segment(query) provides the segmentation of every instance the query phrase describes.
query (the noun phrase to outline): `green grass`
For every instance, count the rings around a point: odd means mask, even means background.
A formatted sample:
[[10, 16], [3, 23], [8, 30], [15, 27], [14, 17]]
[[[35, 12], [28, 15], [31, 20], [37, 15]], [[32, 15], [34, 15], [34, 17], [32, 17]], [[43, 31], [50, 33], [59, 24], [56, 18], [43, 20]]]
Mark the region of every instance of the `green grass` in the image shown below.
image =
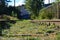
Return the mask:
[[[15, 24], [12, 24], [10, 23], [11, 26], [10, 29], [6, 29], [2, 31], [3, 33], [2, 33], [4, 37], [6, 37], [6, 35], [9, 37], [10, 35], [12, 38], [13, 36], [11, 36], [10, 34], [43, 34], [43, 35], [46, 35], [48, 33], [50, 34], [50, 33], [53, 33], [59, 30], [59, 29], [57, 29], [57, 25], [54, 24], [52, 23], [50, 25], [45, 23], [40, 23], [40, 22], [32, 22], [28, 20], [20, 20], [20, 21], [16, 21], [16, 23]], [[37, 39], [35, 39], [35, 37], [31, 37], [31, 40], [37, 40]], [[41, 36], [38, 37], [37, 35], [38, 40], [39, 40], [39, 39]], [[42, 39], [47, 36], [42, 37]], [[59, 37], [57, 37], [58, 39], [59, 40]], [[15, 37], [18, 37], [18, 36], [15, 36]], [[22, 36], [19, 36], [19, 38]], [[22, 38], [24, 37], [24, 36]], [[8, 34], [8, 35], [7, 34]], [[27, 38], [27, 37], [26, 37]]]
[[60, 40], [60, 32], [58, 32], [56, 38], [56, 40]]
[[42, 40], [38, 37], [2, 37], [1, 40]]
[[[29, 20], [24, 20], [22, 21], [18, 21], [14, 24], [11, 24], [11, 26], [9, 30], [4, 30], [4, 33], [8, 34], [35, 34], [39, 32], [42, 33], [46, 32], [47, 30], [51, 30], [56, 26], [52, 25], [48, 26], [44, 24], [42, 26], [41, 23], [34, 23], [27, 21]], [[6, 32], [7, 32], [8, 33], [6, 33]]]

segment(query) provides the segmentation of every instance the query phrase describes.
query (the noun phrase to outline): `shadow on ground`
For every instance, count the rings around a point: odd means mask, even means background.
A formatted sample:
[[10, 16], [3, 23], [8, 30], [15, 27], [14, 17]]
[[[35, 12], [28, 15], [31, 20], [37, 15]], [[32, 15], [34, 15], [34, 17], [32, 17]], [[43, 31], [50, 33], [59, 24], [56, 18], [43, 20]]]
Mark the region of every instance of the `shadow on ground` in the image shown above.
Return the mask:
[[2, 30], [6, 29], [10, 29], [11, 25], [11, 24], [15, 24], [17, 22], [15, 21], [0, 21], [0, 36], [2, 36]]

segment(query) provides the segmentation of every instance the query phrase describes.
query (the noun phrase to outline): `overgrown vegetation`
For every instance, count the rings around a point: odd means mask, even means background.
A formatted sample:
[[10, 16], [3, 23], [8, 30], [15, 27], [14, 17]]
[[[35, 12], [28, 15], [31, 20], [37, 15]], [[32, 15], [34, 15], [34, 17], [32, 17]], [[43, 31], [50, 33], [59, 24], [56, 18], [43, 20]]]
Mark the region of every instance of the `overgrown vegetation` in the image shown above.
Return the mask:
[[40, 15], [38, 19], [53, 19], [54, 17], [53, 13], [54, 14], [55, 13], [48, 10], [47, 12], [47, 9], [43, 9], [41, 10], [39, 15]]
[[[52, 4], [46, 7], [41, 9], [39, 13], [39, 19], [60, 19], [60, 15], [59, 17], [60, 13], [59, 15], [60, 6], [59, 8], [60, 4], [59, 6], [60, 2], [53, 2], [55, 3], [50, 3]], [[57, 0], [57, 1], [58, 1], [59, 0]]]
[[[7, 9], [6, 10], [8, 9], [9, 11], [6, 11], [6, 12], [8, 12], [8, 15], [5, 15], [5, 11], [1, 9], [4, 8], [5, 9], [4, 7], [5, 7], [5, 2], [4, 2], [5, 0], [3, 0], [3, 5], [1, 5], [2, 6], [2, 8], [0, 7], [1, 10], [0, 11], [3, 16], [3, 19], [9, 20], [5, 22], [5, 21], [2, 21], [0, 22], [0, 34], [1, 34], [1, 37], [3, 37], [1, 38], [2, 40], [60, 40], [60, 26], [56, 25], [55, 23], [47, 23], [45, 22], [44, 24], [43, 22], [38, 22], [36, 21], [36, 22], [34, 22], [30, 20], [19, 20], [18, 18], [16, 18], [18, 16], [19, 17], [20, 11], [19, 11], [20, 9], [19, 8], [15, 8], [15, 10], [14, 10], [14, 7], [12, 7], [10, 6], [10, 7], [7, 7]], [[54, 14], [57, 9], [56, 5], [51, 5], [51, 7], [48, 7], [47, 11], [46, 9], [43, 9], [41, 10], [42, 7], [42, 4], [45, 4], [43, 3], [43, 0], [26, 0], [27, 2], [26, 2], [26, 6], [27, 8], [31, 12], [31, 19], [36, 19], [37, 18], [37, 19], [52, 19], [56, 17], [54, 15], [56, 15], [56, 14]], [[20, 34], [38, 34], [38, 35], [33, 35], [31, 36], [29, 35], [30, 36], [22, 35], [22, 36], [19, 36]], [[51, 11], [52, 7], [54, 10]], [[11, 17], [11, 16], [14, 16], [14, 17]], [[10, 21], [10, 20], [13, 20], [13, 21]], [[17, 20], [17, 21], [14, 21], [14, 20]], [[14, 13], [14, 11], [16, 12]], [[2, 14], [2, 13], [4, 13]], [[12, 13], [10, 14], [10, 13]], [[5, 39], [5, 38], [7, 38]], [[55, 7], [54, 6], [55, 6]], [[19, 10], [18, 9], [19, 9]], [[2, 12], [1, 11], [2, 11]], [[39, 11], [40, 11], [40, 12]], [[39, 14], [40, 13], [40, 14]], [[4, 14], [4, 15], [3, 14]], [[9, 21], [9, 22], [8, 21]], [[17, 36], [18, 35], [18, 36]], [[14, 38], [14, 39], [13, 39]], [[21, 38], [21, 39], [20, 39]]]
[[43, 3], [44, 0], [26, 0], [26, 9], [30, 12], [31, 16], [31, 19], [35, 19], [39, 16], [39, 12], [42, 8], [44, 4], [44, 1]]
[[[56, 34], [53, 35], [51, 34], [58, 32], [56, 33], [60, 32], [57, 30], [60, 30], [60, 26], [58, 26], [53, 23], [49, 24], [51, 23], [46, 23], [36, 22], [32, 22], [28, 20], [21, 20], [23, 21], [18, 21], [14, 24], [9, 24], [11, 25], [10, 29], [6, 29], [2, 31], [4, 33], [2, 33], [4, 37], [8, 37], [6, 36], [11, 37], [21, 38], [23, 39], [29, 36], [15, 36], [13, 35], [26, 34], [39, 34], [39, 38], [38, 36], [35, 36], [31, 37], [30, 35], [31, 39], [31, 40], [35, 39], [33, 40], [38, 40], [34, 38], [37, 37], [38, 39], [39, 40], [39, 39], [44, 40], [42, 39], [47, 39], [48, 35], [49, 37], [50, 35], [54, 36], [55, 35], [55, 37], [49, 38], [51, 37], [48, 38], [49, 39], [50, 38], [50, 40], [52, 40], [52, 38], [56, 39], [54, 38], [56, 37], [58, 39], [59, 39], [57, 34], [57, 37], [56, 36]], [[30, 40], [29, 37], [28, 39]], [[43, 37], [47, 37], [45, 38]], [[41, 36], [42, 36], [42, 37], [41, 38]], [[22, 38], [22, 37], [23, 37], [24, 38]]]
[[56, 38], [56, 40], [60, 40], [60, 32], [58, 32]]

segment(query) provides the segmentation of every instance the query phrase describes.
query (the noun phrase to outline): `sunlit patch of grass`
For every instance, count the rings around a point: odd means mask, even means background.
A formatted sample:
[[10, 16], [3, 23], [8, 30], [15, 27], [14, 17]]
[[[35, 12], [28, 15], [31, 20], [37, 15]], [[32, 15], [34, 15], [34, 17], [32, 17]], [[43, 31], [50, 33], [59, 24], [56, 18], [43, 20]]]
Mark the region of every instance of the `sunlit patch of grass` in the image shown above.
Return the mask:
[[[12, 34], [16, 35], [15, 34], [38, 34], [42, 35], [43, 33], [43, 35], [44, 36], [39, 38], [47, 37], [51, 34], [56, 32], [57, 31], [58, 31], [57, 27], [59, 27], [54, 24], [53, 23], [49, 25], [49, 24], [44, 23], [42, 24], [37, 22], [35, 23], [31, 22], [28, 20], [19, 20], [21, 21], [16, 21], [16, 23], [15, 24], [11, 24], [10, 30], [9, 28], [7, 31], [7, 29], [3, 31], [4, 36], [8, 34], [8, 37], [10, 33], [10, 35]], [[32, 39], [37, 40], [32, 37], [31, 39], [32, 40]], [[52, 39], [53, 37], [53, 36], [56, 34], [52, 35]], [[59, 37], [56, 38], [59, 40]], [[47, 34], [48, 32], [48, 36]], [[47, 39], [49, 39], [48, 37]], [[4, 35], [4, 33], [5, 33], [5, 34]], [[16, 36], [16, 37], [17, 37], [18, 36]], [[26, 36], [26, 38], [27, 38], [27, 37]], [[38, 38], [38, 37], [37, 36], [37, 38]], [[50, 39], [51, 39], [51, 38], [50, 37]]]
[[44, 24], [40, 25], [40, 23], [33, 23], [28, 20], [23, 20], [19, 21], [15, 21], [17, 22], [15, 24], [11, 24], [11, 26], [8, 33], [11, 34], [33, 34], [40, 33], [44, 33], [50, 30], [54, 31], [52, 29], [56, 27], [56, 26], [52, 24], [48, 26], [46, 25], [48, 24]]
[[20, 20], [16, 17], [10, 16], [4, 14], [3, 17], [3, 19], [10, 20]]
[[60, 32], [58, 32], [56, 36], [56, 40], [60, 40]]
[[26, 36], [28, 37], [24, 37], [20, 36], [22, 37], [1, 37], [1, 40], [41, 40], [41, 38], [39, 37], [32, 37]]

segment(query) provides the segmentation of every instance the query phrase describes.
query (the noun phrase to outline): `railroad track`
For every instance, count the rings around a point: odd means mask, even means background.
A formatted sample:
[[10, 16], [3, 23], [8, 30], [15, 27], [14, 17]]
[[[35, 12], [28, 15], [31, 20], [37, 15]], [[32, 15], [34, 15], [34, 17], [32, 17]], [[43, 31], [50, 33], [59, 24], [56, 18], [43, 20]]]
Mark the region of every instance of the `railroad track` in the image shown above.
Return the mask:
[[30, 20], [33, 22], [60, 22], [60, 20]]
[[29, 22], [35, 23], [39, 23], [37, 22], [44, 23], [53, 23], [57, 25], [60, 25], [60, 20], [32, 20]]
[[[28, 21], [35, 22], [60, 22], [60, 20], [30, 20]], [[0, 19], [0, 21], [21, 21], [19, 20], [12, 20]]]
[[[35, 23], [39, 22], [44, 23], [54, 23], [58, 25], [60, 25], [60, 20], [27, 20], [30, 22]], [[16, 21], [21, 21], [19, 20], [10, 20], [0, 19], [0, 23], [1, 21], [8, 22], [13, 21], [11, 22]]]

